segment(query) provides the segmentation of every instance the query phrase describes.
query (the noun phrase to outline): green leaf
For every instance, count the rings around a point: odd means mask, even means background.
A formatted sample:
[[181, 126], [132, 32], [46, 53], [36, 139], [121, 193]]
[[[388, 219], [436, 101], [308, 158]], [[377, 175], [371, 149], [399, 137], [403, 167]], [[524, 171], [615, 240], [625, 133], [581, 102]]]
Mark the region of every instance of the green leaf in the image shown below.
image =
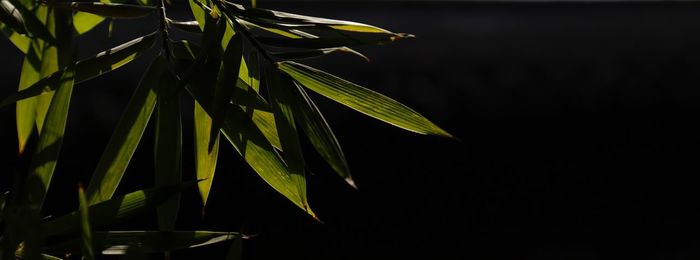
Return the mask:
[[156, 38], [156, 33], [154, 33], [138, 38], [98, 54], [87, 59], [82, 60], [67, 68], [54, 73], [38, 81], [30, 86], [15, 93], [4, 99], [0, 103], [0, 108], [18, 101], [53, 91], [55, 89], [55, 85], [61, 81], [61, 76], [65, 70], [75, 69], [75, 75], [74, 80], [76, 84], [83, 82], [111, 71], [131, 62], [153, 46]]
[[105, 21], [105, 17], [85, 12], [77, 12], [73, 15], [74, 27], [79, 36], [91, 30], [101, 23]]
[[79, 210], [81, 221], [81, 239], [82, 243], [81, 246], [83, 255], [83, 259], [90, 260], [94, 260], [95, 258], [93, 249], [92, 244], [92, 232], [90, 226], [89, 209], [86, 197], [81, 185], [79, 188]]
[[10, 9], [13, 17], [17, 17], [21, 16], [22, 27], [24, 28], [30, 38], [42, 40], [52, 45], [57, 45], [56, 39], [48, 29], [45, 24], [46, 20], [46, 7], [42, 6], [35, 8], [36, 14], [21, 3], [15, 0], [4, 0], [3, 2], [7, 1], [8, 5], [3, 5]]
[[11, 29], [3, 23], [0, 23], [0, 30], [21, 52], [26, 54], [28, 50], [31, 39], [25, 35], [16, 32]]
[[[192, 12], [193, 16], [196, 20], [197, 21], [201, 31], [204, 31], [206, 20], [205, 21], [206, 14], [204, 9], [198, 4], [203, 4], [198, 0], [188, 0], [191, 12]], [[208, 4], [210, 2], [207, 0], [204, 1]]]
[[334, 48], [330, 48], [316, 49], [297, 51], [276, 52], [270, 53], [274, 56], [280, 59], [285, 60], [292, 60], [307, 59], [314, 58], [326, 55], [331, 53], [338, 52], [350, 53], [360, 57], [369, 63], [369, 59], [365, 55], [350, 48], [344, 47], [338, 47]]
[[91, 2], [50, 2], [49, 5], [53, 7], [72, 10], [74, 11], [90, 13], [96, 15], [107, 17], [126, 19], [140, 18], [149, 15], [158, 9], [156, 7], [113, 3]]
[[0, 21], [16, 32], [22, 34], [27, 34], [27, 29], [26, 31], [24, 19], [22, 15], [19, 11], [10, 1], [6, 0], [0, 0]]
[[268, 84], [268, 89], [275, 117], [275, 121], [283, 151], [283, 155], [289, 171], [291, 182], [297, 185], [296, 189], [304, 202], [306, 199], [305, 164], [295, 122], [296, 115], [293, 111], [294, 105], [291, 92], [293, 85], [283, 83], [291, 83], [291, 80], [286, 81], [282, 81], [280, 73], [277, 69], [272, 68], [267, 70], [266, 77]]
[[[199, 191], [204, 205], [206, 204], [214, 177], [218, 155], [219, 147], [219, 134], [218, 132], [213, 135], [210, 130], [212, 129], [212, 120], [201, 105], [196, 100], [194, 103], [194, 132], [196, 175], [198, 180], [202, 180], [198, 184]], [[209, 144], [213, 142], [213, 146]]]
[[[180, 184], [161, 186], [129, 193], [123, 196], [118, 197], [93, 205], [89, 207], [89, 214], [91, 217], [91, 225], [93, 229], [99, 230], [143, 213], [156, 207], [175, 195], [185, 190], [196, 186], [195, 182], [180, 183]], [[51, 237], [60, 242], [65, 241], [67, 237], [77, 237], [80, 229], [80, 219], [78, 211], [50, 220], [43, 224], [44, 236]]]
[[[155, 181], [156, 185], [164, 185], [175, 184], [181, 182], [182, 176], [181, 177], [182, 157], [181, 153], [182, 145], [182, 125], [180, 112], [179, 91], [175, 77], [171, 72], [165, 71], [162, 75], [157, 87], [156, 122], [155, 155]], [[180, 200], [179, 194], [172, 197], [157, 208], [158, 218], [158, 223], [161, 230], [168, 231], [173, 230], [177, 216]]]
[[62, 144], [69, 108], [73, 87], [73, 82], [74, 70], [69, 70], [64, 72], [63, 79], [52, 100], [44, 124], [44, 132], [40, 137], [33, 157], [29, 169], [29, 174], [26, 185], [27, 197], [27, 203], [31, 208], [40, 209], [42, 205], [51, 181]]
[[109, 142], [102, 155], [87, 189], [88, 198], [91, 205], [110, 199], [116, 190], [123, 176], [147, 126], [152, 113], [155, 107], [156, 99], [155, 87], [160, 80], [162, 73], [166, 68], [165, 62], [161, 56], [152, 62], [146, 70], [139, 84], [129, 102]]
[[[16, 103], [16, 127], [18, 136], [19, 154], [23, 154], [27, 142], [34, 130], [35, 124], [37, 98], [31, 98], [33, 99], [22, 100]], [[41, 74], [43, 47], [41, 43], [37, 40], [33, 40], [30, 44], [29, 49], [24, 59], [20, 76], [19, 85], [18, 89], [20, 92], [25, 90], [41, 79]], [[58, 80], [63, 74], [56, 74], [54, 77]], [[12, 104], [10, 102], [6, 104]]]
[[[218, 133], [225, 118], [227, 109], [233, 99], [234, 90], [239, 89], [235, 84], [238, 82], [243, 50], [243, 40], [240, 33], [236, 33], [229, 42], [224, 52], [222, 64], [215, 88], [214, 93], [212, 111], [211, 117], [212, 121], [211, 135], [213, 136]], [[211, 147], [214, 142], [210, 142], [209, 146]]]
[[239, 106], [230, 106], [226, 119], [222, 127], [222, 131], [225, 136], [238, 152], [260, 177], [276, 190], [302, 209], [315, 218], [314, 214], [308, 206], [305, 191], [300, 189], [303, 185], [297, 182], [304, 181], [303, 179], [294, 178], [285, 165], [279, 158], [275, 150], [245, 112]]
[[296, 118], [301, 127], [304, 131], [310, 142], [323, 159], [352, 187], [356, 188], [354, 181], [350, 173], [349, 167], [341, 147], [330, 126], [325, 119], [321, 112], [301, 86], [294, 82], [294, 89], [290, 95], [294, 100], [293, 106], [294, 112], [298, 115]]
[[295, 62], [286, 61], [278, 63], [279, 68], [290, 76], [296, 81], [305, 87], [317, 93], [365, 114], [385, 122], [406, 130], [421, 134], [435, 135], [453, 138], [450, 134], [443, 130], [415, 111], [408, 107], [396, 101], [374, 91], [362, 87], [327, 73]]
[[106, 232], [95, 232], [95, 244], [105, 249], [101, 252], [106, 255], [116, 255], [125, 254], [128, 247], [139, 247], [147, 253], [152, 253], [169, 251], [178, 249], [193, 248], [209, 245], [222, 242], [229, 240], [242, 238], [241, 234], [233, 232], [195, 231], [171, 231], [167, 232], [157, 231], [110, 231]]

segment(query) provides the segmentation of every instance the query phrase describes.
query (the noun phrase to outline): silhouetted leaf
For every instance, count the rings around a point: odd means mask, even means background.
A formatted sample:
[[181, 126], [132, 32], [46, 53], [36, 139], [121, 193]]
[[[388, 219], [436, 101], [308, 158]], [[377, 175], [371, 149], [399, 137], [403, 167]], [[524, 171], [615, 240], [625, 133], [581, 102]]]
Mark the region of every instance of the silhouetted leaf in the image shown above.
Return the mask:
[[101, 252], [106, 255], [114, 255], [125, 254], [128, 247], [138, 247], [147, 253], [152, 253], [204, 246], [229, 240], [242, 238], [241, 234], [234, 232], [193, 231], [170, 231], [166, 232], [158, 231], [110, 231], [106, 232], [95, 232], [94, 237], [95, 245], [105, 249]]
[[286, 61], [278, 63], [280, 69], [289, 75], [302, 85], [307, 88], [324, 96], [372, 117], [404, 129], [421, 134], [428, 134], [448, 137], [452, 136], [410, 108], [396, 101], [374, 91], [362, 87], [327, 73], [295, 62]]
[[80, 83], [116, 69], [130, 62], [142, 54], [151, 47], [155, 41], [156, 34], [154, 33], [138, 38], [98, 54], [87, 59], [82, 60], [67, 68], [42, 79], [28, 87], [4, 99], [0, 103], [0, 107], [28, 98], [52, 91], [55, 89], [54, 85], [60, 81], [62, 73], [66, 70], [71, 69], [75, 69], [75, 75], [74, 80], [76, 84]]
[[156, 94], [154, 89], [160, 80], [162, 73], [166, 68], [165, 60], [160, 56], [152, 62], [144, 74], [128, 104], [109, 142], [102, 155], [87, 189], [88, 198], [91, 205], [98, 203], [111, 198], [118, 186], [140, 141], [148, 123], [155, 106], [156, 100]]
[[[89, 214], [91, 217], [91, 224], [92, 228], [98, 230], [133, 217], [154, 208], [173, 196], [185, 190], [195, 186], [196, 182], [188, 182], [179, 184], [163, 186], [137, 191], [96, 204], [89, 207]], [[76, 211], [69, 214], [50, 220], [43, 224], [44, 237], [55, 237], [57, 242], [65, 241], [67, 238], [79, 236], [80, 224], [80, 220], [79, 213]]]
[[297, 51], [276, 52], [270, 53], [274, 56], [280, 59], [285, 60], [293, 60], [314, 58], [322, 56], [328, 54], [336, 52], [340, 52], [349, 53], [356, 55], [362, 58], [369, 63], [369, 59], [365, 55], [350, 48], [344, 47], [337, 47], [335, 48], [331, 48], [317, 49]]
[[[176, 80], [173, 74], [166, 70], [161, 76], [160, 80], [157, 87], [156, 121], [155, 152], [155, 182], [158, 186], [174, 184], [181, 182], [181, 178], [182, 157], [181, 153], [182, 145], [182, 125], [180, 111], [179, 91]], [[179, 194], [176, 194], [157, 208], [159, 228], [164, 231], [169, 231], [173, 230], [177, 216], [180, 200]]]
[[199, 24], [196, 20], [192, 21], [177, 21], [169, 19], [168, 20], [168, 24], [172, 26], [173, 27], [186, 32], [195, 33], [201, 33], [202, 29], [200, 28]]
[[152, 13], [157, 9], [156, 7], [113, 3], [91, 2], [49, 2], [49, 5], [53, 7], [67, 9], [80, 12], [85, 12], [101, 16], [126, 19], [138, 18], [143, 17]]
[[27, 30], [26, 30], [23, 17], [19, 10], [8, 0], [0, 0], [0, 21], [9, 27], [16, 32], [22, 34], [27, 34]]
[[11, 29], [3, 23], [0, 23], [0, 30], [21, 52], [26, 54], [28, 50], [31, 39], [27, 36], [16, 32]]

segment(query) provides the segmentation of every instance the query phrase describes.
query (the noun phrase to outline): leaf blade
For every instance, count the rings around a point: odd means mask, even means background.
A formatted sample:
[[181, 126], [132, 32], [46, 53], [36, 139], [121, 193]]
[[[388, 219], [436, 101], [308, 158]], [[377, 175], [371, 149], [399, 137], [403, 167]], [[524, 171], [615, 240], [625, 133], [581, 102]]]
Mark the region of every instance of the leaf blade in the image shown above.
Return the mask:
[[441, 136], [453, 138], [451, 135], [412, 109], [394, 100], [376, 92], [362, 87], [322, 71], [294, 62], [287, 61], [278, 63], [279, 68], [293, 78], [303, 86], [313, 91], [362, 113], [403, 129], [420, 134], [425, 134]]
[[[180, 111], [179, 92], [177, 88], [177, 84], [173, 74], [166, 70], [162, 75], [159, 83], [157, 87], [158, 90], [156, 108], [156, 129], [155, 152], [154, 158], [155, 166], [155, 181], [156, 185], [169, 185], [181, 182], [181, 166], [182, 161], [181, 157], [182, 141], [182, 125]], [[167, 231], [173, 231], [179, 209], [180, 195], [176, 194], [157, 208], [158, 223], [160, 230]]]

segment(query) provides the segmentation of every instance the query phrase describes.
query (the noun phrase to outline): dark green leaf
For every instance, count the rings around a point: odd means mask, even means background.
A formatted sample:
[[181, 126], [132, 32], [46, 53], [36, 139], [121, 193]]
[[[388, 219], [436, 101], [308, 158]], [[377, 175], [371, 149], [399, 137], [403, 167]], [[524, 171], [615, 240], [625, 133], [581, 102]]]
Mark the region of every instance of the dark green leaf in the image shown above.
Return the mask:
[[[176, 194], [195, 186], [195, 181], [178, 184], [158, 187], [137, 191], [96, 204], [89, 207], [89, 214], [91, 217], [91, 225], [93, 229], [99, 230], [138, 215], [156, 207]], [[57, 241], [65, 241], [66, 237], [77, 237], [80, 229], [80, 221], [78, 212], [71, 213], [51, 220], [43, 224], [44, 237], [55, 237]]]
[[295, 90], [290, 94], [295, 101], [293, 108], [295, 112], [298, 116], [296, 118], [301, 127], [304, 131], [310, 142], [316, 150], [333, 169], [350, 185], [356, 188], [355, 184], [350, 173], [349, 167], [339, 143], [333, 132], [320, 111], [302, 87], [297, 85], [294, 81]]
[[24, 22], [24, 18], [20, 12], [10, 1], [6, 0], [0, 0], [0, 21], [9, 27], [16, 32], [22, 34], [26, 34], [27, 32]]
[[[160, 186], [174, 184], [181, 182], [181, 166], [182, 130], [182, 125], [180, 112], [179, 91], [175, 77], [171, 72], [166, 71], [162, 75], [157, 87], [158, 91], [157, 95], [156, 114], [155, 165], [155, 183]], [[157, 208], [158, 218], [158, 223], [161, 230], [168, 231], [173, 230], [177, 216], [180, 200], [179, 194], [176, 194]]]
[[[44, 21], [40, 20], [35, 13], [28, 9], [21, 3], [15, 0], [5, 0], [2, 2], [6, 1], [12, 6], [6, 5], [12, 13], [12, 15], [17, 17], [21, 16], [22, 27], [24, 28], [30, 38], [37, 38], [43, 40], [51, 45], [55, 45], [57, 44], [56, 40], [54, 36], [48, 29]], [[45, 8], [40, 6], [37, 9]], [[40, 13], [37, 15], [42, 16], [42, 14]]]
[[25, 35], [18, 33], [11, 29], [3, 23], [0, 23], [0, 30], [21, 52], [26, 54], [28, 50], [31, 39]]
[[94, 260], [95, 258], [93, 249], [92, 244], [92, 232], [90, 226], [89, 209], [86, 197], [81, 185], [79, 188], [79, 210], [81, 221], [81, 246], [83, 255], [83, 259], [88, 260]]
[[286, 61], [278, 63], [280, 69], [289, 75], [296, 81], [305, 87], [324, 96], [365, 114], [385, 122], [410, 131], [422, 134], [428, 134], [448, 137], [452, 137], [451, 135], [437, 126], [421, 115], [410, 108], [396, 101], [374, 91], [362, 87], [327, 73], [295, 62]]
[[[214, 93], [212, 112], [211, 116], [212, 120], [211, 136], [217, 135], [225, 118], [227, 109], [232, 101], [234, 90], [241, 89], [235, 86], [239, 79], [239, 73], [243, 50], [243, 41], [241, 33], [236, 33], [228, 43], [223, 55], [223, 60], [220, 73], [219, 73]], [[210, 143], [210, 148], [214, 143]]]
[[126, 19], [138, 18], [143, 17], [152, 13], [157, 9], [151, 6], [145, 6], [124, 4], [95, 2], [50, 2], [49, 5], [53, 7], [67, 9], [80, 12], [85, 12], [101, 16]]
[[42, 79], [28, 87], [4, 99], [0, 104], [0, 108], [18, 101], [55, 90], [55, 84], [60, 82], [63, 72], [70, 69], [75, 69], [75, 74], [74, 81], [77, 84], [101, 75], [118, 68], [130, 62], [152, 47], [155, 41], [156, 32], [148, 35], [138, 38], [84, 60], [82, 60], [67, 68]]
[[275, 117], [275, 122], [283, 150], [283, 155], [289, 171], [291, 182], [297, 185], [298, 193], [302, 196], [302, 200], [306, 201], [305, 164], [295, 122], [296, 115], [293, 111], [294, 104], [291, 89], [293, 87], [291, 79], [282, 80], [280, 72], [273, 68], [269, 68], [266, 72], [267, 85]]
[[194, 21], [177, 21], [169, 19], [168, 20], [168, 24], [169, 24], [175, 28], [176, 28], [183, 31], [193, 33], [201, 33], [202, 29], [200, 28], [199, 24], [196, 20]]
[[74, 70], [68, 70], [63, 73], [61, 83], [57, 90], [51, 102], [44, 124], [44, 132], [40, 137], [33, 157], [29, 169], [29, 175], [27, 179], [26, 186], [27, 196], [26, 201], [31, 208], [40, 209], [52, 178], [63, 140], [73, 88]]
[[104, 201], [112, 197], [142, 137], [155, 106], [156, 100], [156, 94], [154, 89], [160, 80], [162, 73], [166, 68], [166, 64], [161, 56], [151, 63], [144, 74], [139, 84], [127, 106], [114, 132], [102, 155], [91, 180], [87, 190], [89, 201], [91, 205]]

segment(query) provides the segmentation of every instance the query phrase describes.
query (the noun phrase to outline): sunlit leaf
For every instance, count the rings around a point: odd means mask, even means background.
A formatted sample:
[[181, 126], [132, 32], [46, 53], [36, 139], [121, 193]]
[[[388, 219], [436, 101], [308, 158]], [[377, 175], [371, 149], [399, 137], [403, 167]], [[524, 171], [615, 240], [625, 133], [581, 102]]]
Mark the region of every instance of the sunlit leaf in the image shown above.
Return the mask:
[[89, 210], [88, 203], [83, 189], [81, 185], [79, 188], [79, 210], [81, 222], [81, 247], [83, 255], [83, 259], [88, 260], [94, 260], [95, 258], [92, 243], [92, 233], [90, 225]]
[[289, 95], [294, 99], [294, 104], [293, 109], [298, 116], [296, 118], [312, 145], [325, 161], [351, 186], [356, 187], [351, 175], [346, 159], [338, 141], [331, 129], [330, 125], [326, 121], [321, 112], [314, 103], [302, 87], [297, 85], [294, 81], [294, 88]]
[[[163, 186], [137, 191], [96, 204], [89, 207], [89, 214], [91, 217], [91, 225], [93, 229], [98, 230], [128, 219], [153, 209], [176, 194], [195, 186], [196, 182], [187, 182], [178, 184]], [[42, 228], [44, 231], [44, 237], [55, 237], [58, 242], [64, 241], [68, 237], [79, 237], [80, 221], [79, 213], [76, 211], [69, 214], [55, 218], [43, 224]]]
[[126, 19], [140, 18], [150, 14], [157, 10], [156, 7], [148, 6], [134, 5], [114, 3], [90, 2], [50, 2], [49, 5], [53, 7], [67, 9], [80, 12], [84, 12], [106, 17]]
[[287, 61], [278, 63], [279, 68], [290, 76], [296, 81], [305, 87], [315, 92], [365, 114], [385, 122], [416, 133], [452, 137], [451, 135], [437, 126], [421, 115], [410, 108], [396, 101], [374, 91], [362, 87], [317, 69], [294, 62]]
[[301, 193], [305, 191], [298, 189], [301, 185], [296, 181], [304, 181], [293, 177], [283, 162], [279, 158], [275, 150], [248, 116], [237, 106], [231, 106], [221, 131], [238, 152], [253, 169], [272, 187], [310, 215], [315, 217], [306, 200], [306, 195]]
[[[156, 132], [155, 139], [155, 183], [160, 186], [174, 184], [181, 182], [182, 176], [181, 177], [182, 157], [181, 153], [182, 145], [182, 125], [180, 111], [179, 91], [175, 77], [171, 72], [165, 71], [161, 76], [157, 86], [157, 99], [155, 121]], [[178, 213], [180, 198], [179, 194], [176, 194], [157, 208], [158, 224], [161, 230], [168, 231], [173, 230]]]
[[21, 52], [26, 54], [28, 50], [31, 39], [25, 35], [23, 35], [12, 30], [2, 23], [0, 23], [0, 31], [18, 48]]
[[129, 102], [109, 142], [102, 155], [90, 182], [87, 189], [88, 198], [91, 205], [110, 199], [116, 190], [139, 143], [148, 123], [155, 106], [156, 100], [156, 94], [154, 89], [160, 80], [163, 71], [166, 67], [165, 62], [161, 56], [151, 63], [144, 74], [139, 84]]
[[37, 209], [41, 208], [52, 178], [63, 140], [64, 133], [67, 120], [73, 87], [74, 70], [67, 70], [63, 74], [61, 83], [56, 92], [54, 97], [51, 102], [44, 124], [44, 132], [40, 137], [33, 157], [29, 169], [29, 175], [26, 182], [27, 202], [29, 206]]
[[215, 135], [211, 135], [212, 120], [201, 105], [196, 100], [194, 103], [194, 115], [195, 155], [196, 175], [198, 180], [202, 180], [198, 184], [199, 191], [204, 205], [206, 205], [210, 190], [213, 182], [219, 150], [219, 135], [218, 131]]
[[21, 100], [53, 91], [55, 88], [55, 84], [59, 82], [64, 71], [71, 69], [75, 69], [75, 75], [74, 80], [76, 84], [80, 83], [116, 69], [132, 61], [141, 55], [151, 47], [152, 47], [157, 35], [154, 33], [138, 38], [98, 54], [94, 56], [80, 61], [71, 66], [42, 79], [28, 87], [11, 95], [0, 102], [0, 107], [8, 105]]
[[[21, 31], [15, 31], [21, 34], [24, 32], [31, 38], [42, 40], [52, 45], [57, 45], [56, 39], [48, 29], [44, 22], [38, 16], [44, 19], [47, 17], [41, 13], [45, 11], [45, 7], [40, 6], [35, 9], [43, 9], [36, 14], [18, 1], [14, 0], [3, 0], [3, 8], [0, 9], [7, 9], [10, 13], [6, 14], [12, 16], [11, 19], [15, 22], [20, 22], [22, 23], [17, 25], [25, 29], [16, 28], [16, 30], [23, 30]], [[2, 23], [5, 23], [4, 19]]]
[[101, 23], [105, 21], [105, 17], [85, 12], [77, 12], [73, 15], [74, 27], [76, 31], [79, 35], [86, 33], [91, 30]]

